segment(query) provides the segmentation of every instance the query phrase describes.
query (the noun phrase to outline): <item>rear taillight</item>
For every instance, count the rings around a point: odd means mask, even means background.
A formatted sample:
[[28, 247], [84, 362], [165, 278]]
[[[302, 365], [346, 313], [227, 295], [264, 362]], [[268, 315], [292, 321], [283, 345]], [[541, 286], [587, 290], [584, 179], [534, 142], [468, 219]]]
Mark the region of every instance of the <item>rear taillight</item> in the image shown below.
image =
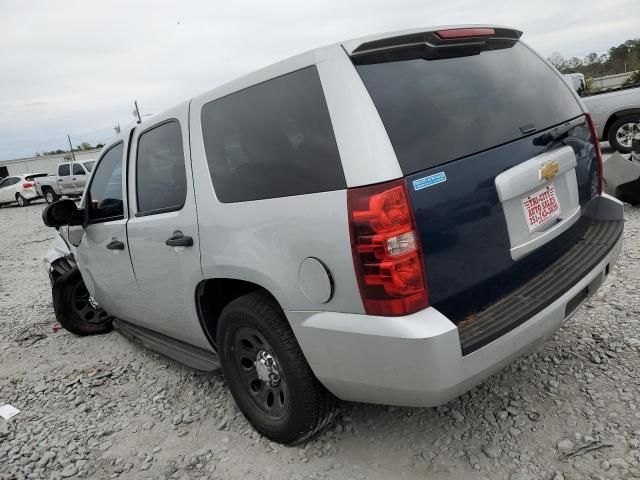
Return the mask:
[[348, 189], [348, 205], [353, 258], [362, 298], [366, 313], [373, 315], [406, 315], [428, 307], [428, 300], [423, 257], [405, 182], [401, 179], [392, 182], [364, 187]]
[[599, 181], [598, 184], [598, 193], [602, 194], [604, 189], [603, 162], [598, 135], [591, 115], [588, 112], [585, 116], [590, 130], [592, 141], [595, 147], [596, 153], [598, 176]]
[[487, 37], [495, 35], [495, 30], [492, 28], [459, 28], [457, 29], [452, 29], [436, 31], [436, 35], [442, 39], [455, 39], [475, 37]]
[[22, 186], [24, 188], [33, 188], [35, 184], [31, 183], [26, 182], [28, 183], [23, 183]]

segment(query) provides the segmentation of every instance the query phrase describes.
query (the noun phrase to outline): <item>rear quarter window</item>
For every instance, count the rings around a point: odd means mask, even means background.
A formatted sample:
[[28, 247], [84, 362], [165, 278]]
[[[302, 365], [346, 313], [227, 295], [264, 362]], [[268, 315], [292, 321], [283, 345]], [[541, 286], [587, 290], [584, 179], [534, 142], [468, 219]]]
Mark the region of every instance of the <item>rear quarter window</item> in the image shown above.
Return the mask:
[[483, 51], [477, 55], [429, 60], [421, 58], [368, 64], [357, 64], [356, 68], [370, 94], [386, 128], [402, 170], [405, 175], [429, 168], [518, 139], [526, 134], [545, 129], [581, 115], [582, 111], [571, 91], [556, 73], [524, 44], [517, 42], [506, 48]]
[[334, 135], [316, 67], [309, 67], [253, 86], [206, 104], [202, 110], [202, 125], [205, 150], [211, 177], [218, 199], [225, 203], [291, 196], [347, 188]]

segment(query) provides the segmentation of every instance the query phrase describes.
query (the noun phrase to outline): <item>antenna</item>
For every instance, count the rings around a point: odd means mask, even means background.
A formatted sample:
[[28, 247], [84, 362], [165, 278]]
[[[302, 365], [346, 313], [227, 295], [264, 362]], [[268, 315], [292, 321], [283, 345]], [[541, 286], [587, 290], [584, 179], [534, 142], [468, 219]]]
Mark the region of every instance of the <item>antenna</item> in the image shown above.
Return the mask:
[[140, 124], [141, 122], [141, 117], [137, 102], [137, 100], [134, 100], [135, 109], [134, 116], [138, 117], [137, 118], [137, 123]]
[[76, 161], [75, 154], [74, 155], [72, 144], [70, 139], [70, 135], [68, 133], [68, 140], [72, 156], [74, 162]]

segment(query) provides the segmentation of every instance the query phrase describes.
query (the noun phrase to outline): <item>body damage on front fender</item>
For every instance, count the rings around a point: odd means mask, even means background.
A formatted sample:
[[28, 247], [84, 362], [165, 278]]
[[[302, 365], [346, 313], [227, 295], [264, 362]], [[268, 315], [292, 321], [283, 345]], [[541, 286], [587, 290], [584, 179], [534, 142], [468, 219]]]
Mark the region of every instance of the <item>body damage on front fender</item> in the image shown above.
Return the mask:
[[64, 274], [76, 266], [75, 258], [71, 252], [67, 243], [61, 234], [58, 232], [44, 258], [44, 262], [45, 270], [51, 281]]

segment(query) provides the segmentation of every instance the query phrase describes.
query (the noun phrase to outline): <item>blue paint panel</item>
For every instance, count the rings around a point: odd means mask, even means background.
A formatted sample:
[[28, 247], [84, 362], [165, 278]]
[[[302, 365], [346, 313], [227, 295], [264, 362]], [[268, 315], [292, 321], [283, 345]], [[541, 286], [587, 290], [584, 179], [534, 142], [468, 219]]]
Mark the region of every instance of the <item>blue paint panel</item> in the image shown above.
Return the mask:
[[[514, 262], [511, 258], [507, 226], [494, 182], [498, 174], [541, 153], [566, 145], [571, 146], [576, 153], [578, 164], [576, 171], [581, 205], [590, 199], [589, 180], [595, 169], [595, 150], [588, 140], [588, 131], [585, 127], [573, 132], [571, 137], [562, 138], [546, 146], [534, 145], [533, 138], [541, 136], [542, 132], [499, 147], [411, 175], [406, 178], [425, 257], [430, 300], [432, 305], [454, 320], [459, 320], [506, 295], [544, 268], [571, 247], [583, 226], [580, 222], [575, 227], [524, 259]], [[415, 188], [415, 181], [421, 186], [424, 179], [437, 175], [447, 179], [435, 188]]]

